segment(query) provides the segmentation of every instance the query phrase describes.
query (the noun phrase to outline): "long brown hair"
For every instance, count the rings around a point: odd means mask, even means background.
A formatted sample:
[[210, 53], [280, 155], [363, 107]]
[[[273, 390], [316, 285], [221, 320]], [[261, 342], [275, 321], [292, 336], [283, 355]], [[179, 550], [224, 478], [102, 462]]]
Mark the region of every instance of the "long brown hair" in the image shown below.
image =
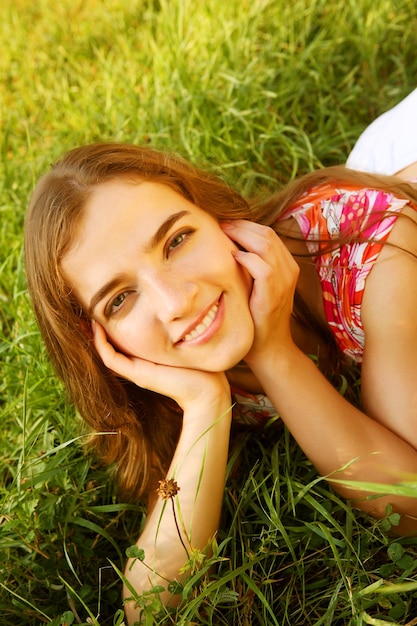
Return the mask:
[[[182, 417], [179, 408], [170, 400], [119, 378], [105, 367], [95, 350], [91, 338], [89, 321], [64, 277], [61, 266], [62, 259], [73, 243], [82, 212], [95, 187], [117, 177], [128, 175], [139, 180], [148, 180], [168, 185], [196, 205], [219, 219], [243, 218], [271, 225], [287, 207], [310, 188], [322, 183], [335, 181], [384, 188], [416, 201], [417, 195], [411, 188], [395, 179], [380, 178], [354, 173], [342, 167], [312, 173], [283, 189], [265, 202], [249, 203], [228, 185], [210, 174], [195, 167], [175, 154], [157, 151], [151, 148], [122, 144], [107, 143], [84, 146], [70, 151], [39, 181], [32, 196], [26, 220], [25, 237], [26, 266], [29, 290], [37, 320], [51, 360], [77, 408], [94, 433], [90, 440], [101, 458], [108, 464], [116, 463], [119, 486], [126, 497], [136, 499], [147, 493], [168, 468], [180, 433]], [[298, 315], [309, 325], [314, 324], [308, 311], [303, 311], [303, 303], [296, 300]], [[318, 325], [318, 330], [330, 339], [329, 330]]]

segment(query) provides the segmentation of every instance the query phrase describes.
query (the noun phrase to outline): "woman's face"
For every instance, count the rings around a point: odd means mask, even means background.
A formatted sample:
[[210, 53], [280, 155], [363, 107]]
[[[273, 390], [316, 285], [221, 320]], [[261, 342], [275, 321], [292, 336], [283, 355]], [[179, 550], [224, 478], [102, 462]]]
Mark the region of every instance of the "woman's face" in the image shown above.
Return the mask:
[[162, 364], [211, 371], [223, 371], [232, 367], [247, 354], [253, 342], [254, 328], [248, 305], [252, 282], [251, 276], [234, 260], [235, 244], [224, 234], [216, 220], [169, 187], [159, 183], [116, 179], [97, 187], [84, 211], [72, 246], [62, 261], [63, 270], [87, 315], [102, 325], [113, 345], [124, 353]]

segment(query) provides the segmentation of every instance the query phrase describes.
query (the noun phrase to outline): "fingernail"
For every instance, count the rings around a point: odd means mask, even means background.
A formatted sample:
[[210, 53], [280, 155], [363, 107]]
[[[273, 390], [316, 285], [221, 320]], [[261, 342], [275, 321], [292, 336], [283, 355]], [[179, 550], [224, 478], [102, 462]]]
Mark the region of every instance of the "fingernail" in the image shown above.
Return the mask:
[[220, 227], [227, 230], [233, 228], [234, 226], [233, 222], [229, 221], [221, 221], [220, 223]]

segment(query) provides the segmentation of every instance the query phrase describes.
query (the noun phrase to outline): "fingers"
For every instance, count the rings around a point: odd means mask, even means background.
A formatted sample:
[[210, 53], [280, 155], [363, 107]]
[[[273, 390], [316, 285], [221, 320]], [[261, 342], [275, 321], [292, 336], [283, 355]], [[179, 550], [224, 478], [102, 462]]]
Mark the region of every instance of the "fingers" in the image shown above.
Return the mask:
[[251, 312], [258, 334], [268, 334], [268, 329], [274, 329], [275, 334], [280, 324], [288, 325], [293, 303], [294, 292], [299, 274], [299, 267], [289, 251], [272, 228], [244, 220], [238, 220], [222, 224], [222, 228], [231, 240], [243, 247], [244, 251], [238, 250], [233, 253], [236, 261], [247, 270], [254, 280], [249, 304]]
[[256, 280], [265, 280], [273, 278], [273, 269], [270, 264], [266, 262], [261, 256], [255, 253], [242, 251], [236, 251], [233, 255], [236, 261], [241, 265], [246, 268], [252, 277]]
[[264, 257], [272, 253], [275, 249], [286, 250], [285, 246], [272, 228], [249, 221], [245, 220], [234, 220], [229, 222], [221, 222], [220, 226], [230, 239], [246, 250]]
[[234, 253], [236, 260], [248, 270], [254, 279], [262, 279], [272, 276], [283, 281], [287, 275], [292, 278], [298, 276], [298, 266], [288, 249], [272, 228], [244, 220], [236, 220], [221, 223], [221, 227], [230, 239], [242, 247], [246, 252], [238, 251]]
[[118, 375], [128, 380], [136, 382], [139, 375], [142, 380], [140, 386], [148, 387], [148, 383], [152, 381], [152, 372], [156, 365], [150, 362], [128, 356], [122, 353], [118, 352], [108, 340], [106, 333], [101, 324], [94, 321], [92, 324], [94, 343], [95, 347], [105, 366]]
[[145, 388], [171, 398], [175, 400], [183, 410], [194, 402], [199, 406], [203, 403], [218, 402], [219, 394], [229, 393], [229, 387], [224, 373], [209, 373], [194, 369], [188, 369], [160, 364], [133, 356], [128, 356], [117, 351], [109, 341], [103, 327], [95, 321], [92, 326], [95, 347], [104, 364], [117, 375], [131, 381], [140, 387]]
[[129, 378], [127, 375], [127, 365], [124, 361], [129, 358], [117, 352], [108, 340], [105, 332], [101, 324], [93, 321], [92, 325], [93, 333], [93, 339], [95, 347], [105, 366], [111, 370], [116, 374], [125, 378]]

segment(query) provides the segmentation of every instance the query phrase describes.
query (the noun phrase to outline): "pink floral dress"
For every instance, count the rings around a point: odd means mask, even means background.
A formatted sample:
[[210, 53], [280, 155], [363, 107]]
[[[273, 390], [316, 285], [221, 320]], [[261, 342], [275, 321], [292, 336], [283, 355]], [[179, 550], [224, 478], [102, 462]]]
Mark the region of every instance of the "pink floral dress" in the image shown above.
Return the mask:
[[[375, 263], [395, 223], [397, 217], [405, 205], [411, 205], [410, 201], [397, 198], [391, 193], [373, 189], [363, 189], [350, 186], [340, 189], [328, 184], [310, 190], [296, 204], [291, 206], [280, 219], [294, 218], [297, 222], [316, 267], [321, 283], [326, 318], [341, 350], [359, 364], [362, 360], [365, 337], [361, 317], [361, 309], [366, 279]], [[262, 395], [252, 395], [236, 389], [235, 399], [237, 403], [236, 413], [239, 421], [259, 422], [276, 413], [268, 398]], [[360, 232], [360, 241], [337, 244], [331, 244], [335, 239], [340, 237], [348, 239]]]
[[[392, 193], [371, 189], [336, 189], [332, 186], [324, 185], [311, 191], [286, 213], [285, 217], [292, 217], [296, 220], [305, 239], [308, 250], [312, 254], [321, 283], [326, 318], [341, 350], [357, 362], [361, 362], [365, 339], [361, 316], [361, 309], [366, 279], [379, 256], [381, 250], [390, 233], [399, 213], [410, 201], [396, 198]], [[343, 237], [350, 238], [361, 231], [360, 241], [333, 246], [332, 239]]]

